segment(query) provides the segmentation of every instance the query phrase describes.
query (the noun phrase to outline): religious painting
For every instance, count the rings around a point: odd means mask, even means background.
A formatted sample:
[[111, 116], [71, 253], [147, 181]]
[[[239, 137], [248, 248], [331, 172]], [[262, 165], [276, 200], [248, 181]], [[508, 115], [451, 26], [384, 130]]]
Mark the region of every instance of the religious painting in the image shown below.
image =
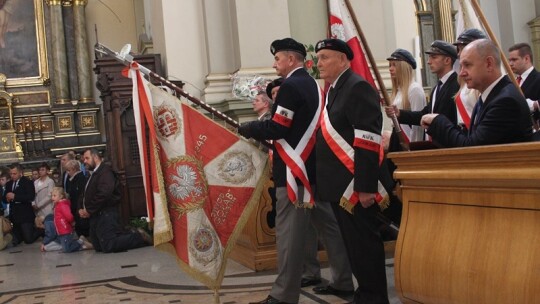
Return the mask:
[[5, 74], [7, 78], [6, 87], [16, 87], [38, 85], [42, 85], [49, 79], [48, 72], [43, 11], [43, 0], [0, 0], [0, 73]]

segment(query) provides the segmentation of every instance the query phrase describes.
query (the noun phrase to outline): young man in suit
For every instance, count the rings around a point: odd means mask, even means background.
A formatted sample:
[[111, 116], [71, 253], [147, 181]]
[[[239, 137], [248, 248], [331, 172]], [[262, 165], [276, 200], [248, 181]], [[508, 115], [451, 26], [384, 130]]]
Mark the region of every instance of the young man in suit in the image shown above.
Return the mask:
[[344, 246], [335, 217], [329, 204], [317, 201], [314, 206], [315, 162], [314, 143], [316, 129], [323, 106], [322, 93], [316, 82], [303, 67], [306, 51], [302, 44], [290, 38], [273, 41], [271, 45], [271, 52], [274, 57], [274, 67], [278, 75], [285, 78], [279, 89], [272, 111], [272, 120], [243, 123], [237, 131], [246, 138], [265, 139], [273, 140], [273, 176], [276, 189], [276, 236], [278, 264], [278, 275], [269, 296], [260, 302], [251, 302], [263, 304], [295, 303], [299, 301], [306, 234], [311, 222], [317, 228], [328, 252], [330, 266], [332, 270], [332, 290], [339, 292], [350, 292], [353, 287], [352, 278], [346, 256]]
[[540, 95], [540, 73], [533, 67], [533, 54], [530, 45], [526, 43], [520, 43], [510, 46], [508, 60], [513, 72], [516, 74], [516, 78], [526, 98], [530, 111], [534, 114], [535, 120], [540, 119], [540, 109], [539, 105]]
[[352, 271], [359, 285], [354, 294], [354, 303], [387, 304], [388, 300], [385, 262], [384, 245], [378, 228], [380, 224], [376, 217], [381, 208], [375, 202], [380, 172], [379, 159], [381, 141], [382, 119], [378, 94], [370, 84], [350, 69], [350, 62], [354, 57], [353, 52], [345, 42], [337, 39], [320, 40], [316, 45], [319, 72], [322, 78], [331, 85], [327, 97], [327, 104], [321, 120], [321, 127], [317, 133], [316, 147], [317, 159], [317, 188], [321, 200], [330, 202], [336, 216], [346, 248]]
[[110, 166], [103, 163], [99, 152], [95, 149], [87, 149], [84, 153], [84, 163], [89, 171], [93, 171], [86, 184], [83, 194], [79, 198], [79, 214], [81, 218], [89, 218], [89, 223], [90, 227], [89, 232], [91, 241], [96, 251], [101, 251], [105, 253], [124, 251], [144, 246], [152, 243], [151, 237], [141, 229], [137, 231], [123, 231], [119, 223], [119, 217], [118, 206], [121, 196], [118, 180]]
[[385, 107], [386, 114], [390, 117], [395, 113], [400, 123], [414, 125], [420, 125], [420, 121], [422, 116], [429, 113], [436, 113], [445, 115], [452, 123], [457, 124], [457, 118], [456, 105], [454, 101], [454, 97], [459, 89], [459, 84], [457, 80], [457, 75], [452, 68], [457, 58], [457, 52], [454, 46], [444, 41], [436, 40], [431, 44], [431, 48], [425, 53], [429, 55], [428, 64], [432, 73], [437, 75], [438, 79], [438, 84], [432, 90], [430, 96], [430, 102], [420, 111], [414, 111], [400, 110], [395, 106]]
[[529, 108], [525, 99], [511, 82], [508, 77], [502, 74], [500, 68], [501, 59], [498, 49], [494, 43], [486, 39], [481, 39], [473, 42], [464, 48], [460, 56], [461, 67], [460, 75], [466, 82], [468, 88], [480, 90], [481, 96], [476, 105], [471, 118], [471, 128], [467, 133], [458, 128], [444, 116], [435, 114], [429, 114], [422, 117], [422, 125], [427, 129], [427, 133], [432, 136], [433, 140], [445, 147], [459, 147], [520, 142], [529, 140], [532, 133], [532, 126]]
[[6, 185], [6, 192], [5, 197], [10, 206], [10, 219], [13, 224], [13, 244], [16, 245], [23, 241], [27, 244], [31, 244], [39, 237], [39, 233], [36, 231], [34, 223], [35, 219], [35, 214], [32, 206], [32, 202], [36, 196], [34, 182], [24, 176], [22, 166], [19, 164], [14, 164], [10, 166], [10, 174], [11, 180]]

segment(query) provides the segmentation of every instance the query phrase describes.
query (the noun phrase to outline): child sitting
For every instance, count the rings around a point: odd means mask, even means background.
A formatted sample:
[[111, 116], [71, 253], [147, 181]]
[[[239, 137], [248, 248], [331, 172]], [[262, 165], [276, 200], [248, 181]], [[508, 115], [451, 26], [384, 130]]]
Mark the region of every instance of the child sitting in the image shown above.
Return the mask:
[[92, 245], [83, 239], [78, 239], [74, 238], [73, 230], [74, 218], [71, 212], [70, 205], [70, 200], [66, 198], [66, 193], [62, 187], [55, 187], [52, 191], [52, 200], [55, 206], [54, 209], [54, 223], [63, 252], [68, 253], [85, 249], [91, 249]]

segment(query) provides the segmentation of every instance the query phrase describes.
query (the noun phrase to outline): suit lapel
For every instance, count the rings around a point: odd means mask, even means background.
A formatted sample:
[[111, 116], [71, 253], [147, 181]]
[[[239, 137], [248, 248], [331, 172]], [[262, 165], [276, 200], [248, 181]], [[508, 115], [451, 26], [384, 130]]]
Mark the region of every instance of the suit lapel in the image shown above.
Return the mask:
[[486, 112], [487, 107], [488, 107], [490, 102], [497, 96], [498, 96], [500, 92], [506, 85], [510, 83], [508, 76], [505, 76], [501, 79], [500, 79], [498, 83], [494, 86], [492, 90], [487, 97], [483, 104], [482, 109], [479, 113], [476, 113], [477, 116], [479, 116], [477, 121], [480, 122], [483, 118]]
[[[529, 87], [533, 84], [536, 79], [538, 72], [534, 69], [533, 69], [521, 86], [522, 90], [524, 93], [528, 91]], [[525, 95], [527, 95], [526, 93]]]
[[[438, 101], [441, 101], [446, 95], [451, 82], [457, 77], [457, 75], [454, 71], [442, 86], [436, 97], [436, 102], [433, 108], [433, 113], [439, 113], [438, 109], [439, 109], [441, 103]], [[436, 90], [436, 87], [432, 90]], [[432, 96], [433, 98], [433, 93]]]

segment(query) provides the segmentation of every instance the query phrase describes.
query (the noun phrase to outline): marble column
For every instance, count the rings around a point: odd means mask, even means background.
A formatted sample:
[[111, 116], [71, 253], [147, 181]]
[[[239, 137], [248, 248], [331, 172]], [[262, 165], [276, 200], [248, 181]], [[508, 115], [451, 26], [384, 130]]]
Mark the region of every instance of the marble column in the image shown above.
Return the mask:
[[89, 0], [74, 0], [73, 3], [74, 25], [75, 33], [75, 44], [77, 63], [78, 84], [80, 100], [82, 102], [88, 102], [93, 101], [93, 94], [91, 72], [90, 59], [87, 42], [85, 11], [85, 7]]
[[540, 69], [540, 17], [536, 17], [536, 18], [527, 23], [530, 29], [531, 37], [531, 45], [533, 53], [534, 63], [536, 69]]
[[204, 98], [206, 102], [211, 103], [223, 110], [232, 109], [245, 108], [245, 112], [250, 115], [253, 113], [250, 104], [242, 100], [236, 105], [231, 93], [231, 83], [230, 75], [236, 71], [240, 74], [255, 74], [267, 77], [275, 77], [275, 71], [272, 67], [273, 57], [269, 50], [270, 44], [273, 40], [291, 36], [287, 1], [262, 1], [240, 0], [231, 1], [211, 0], [204, 0], [203, 5], [205, 21], [209, 72], [205, 82]]
[[53, 64], [53, 78], [56, 96], [56, 103], [59, 104], [69, 103], [69, 88], [68, 71], [63, 22], [62, 7], [62, 1], [58, 0], [47, 0], [46, 2], [49, 7], [50, 17], [50, 24], [52, 43], [51, 52]]
[[452, 5], [451, 0], [440, 0], [439, 3], [440, 22], [441, 30], [441, 39], [451, 43], [455, 42], [454, 27], [453, 23]]

